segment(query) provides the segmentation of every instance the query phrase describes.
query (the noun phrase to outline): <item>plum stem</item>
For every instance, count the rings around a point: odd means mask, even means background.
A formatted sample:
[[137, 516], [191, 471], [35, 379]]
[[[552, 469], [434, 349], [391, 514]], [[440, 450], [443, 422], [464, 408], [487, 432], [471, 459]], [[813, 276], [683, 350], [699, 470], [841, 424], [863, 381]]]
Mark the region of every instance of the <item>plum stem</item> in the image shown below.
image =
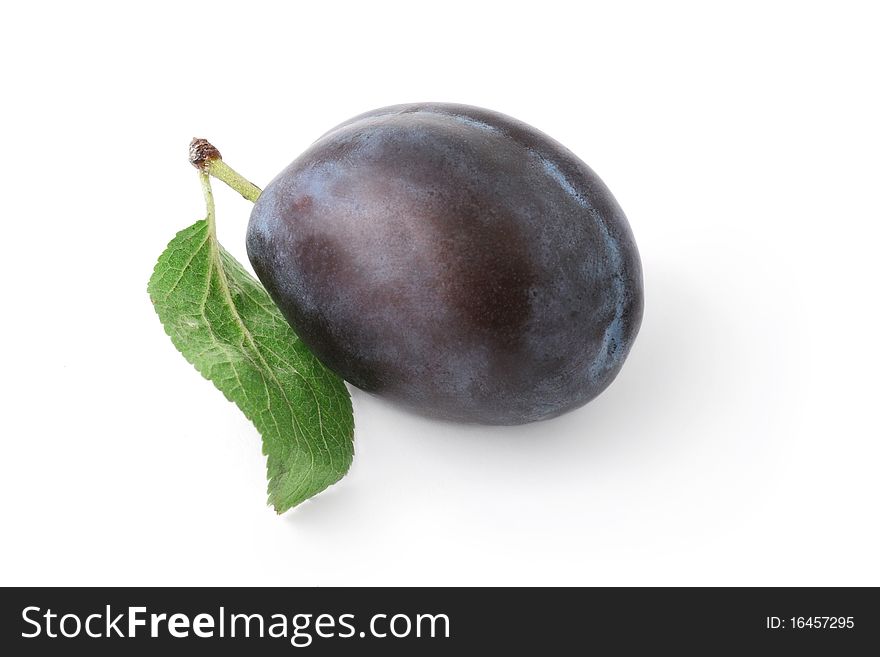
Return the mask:
[[190, 142], [189, 153], [189, 162], [203, 173], [214, 177], [223, 182], [251, 202], [255, 202], [261, 193], [261, 189], [242, 176], [224, 162], [218, 149], [205, 139], [195, 138]]
[[230, 167], [220, 159], [217, 159], [208, 161], [205, 171], [210, 175], [225, 183], [231, 188], [240, 194], [246, 199], [252, 202], [256, 202], [261, 193], [261, 189], [246, 179]]

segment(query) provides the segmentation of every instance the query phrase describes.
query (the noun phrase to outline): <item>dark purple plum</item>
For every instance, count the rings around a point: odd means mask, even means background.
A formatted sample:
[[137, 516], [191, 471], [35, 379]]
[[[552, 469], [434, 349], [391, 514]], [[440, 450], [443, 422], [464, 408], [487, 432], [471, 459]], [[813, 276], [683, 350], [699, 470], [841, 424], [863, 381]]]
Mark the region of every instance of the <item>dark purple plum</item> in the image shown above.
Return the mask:
[[548, 418], [586, 403], [607, 387], [618, 373], [638, 331], [643, 311], [642, 273], [638, 252], [624, 213], [596, 173], [563, 146], [525, 123], [495, 112], [463, 105], [427, 103], [392, 106], [357, 116], [325, 134], [268, 185], [256, 203], [248, 226], [247, 251], [256, 273], [295, 331], [325, 364], [355, 386], [390, 398], [431, 416], [493, 424], [517, 424]]

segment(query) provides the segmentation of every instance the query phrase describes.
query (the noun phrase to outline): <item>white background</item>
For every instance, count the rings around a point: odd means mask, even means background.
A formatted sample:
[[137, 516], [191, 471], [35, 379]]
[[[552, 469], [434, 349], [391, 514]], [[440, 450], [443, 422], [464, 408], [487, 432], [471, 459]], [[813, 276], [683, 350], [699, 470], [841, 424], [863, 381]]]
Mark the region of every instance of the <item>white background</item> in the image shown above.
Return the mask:
[[[149, 585], [540, 584], [880, 584], [877, 241], [880, 236], [880, 22], [875, 3], [634, 3], [388, 2], [224, 3], [13, 3], [0, 21], [2, 228], [2, 416], [0, 420], [0, 583]], [[197, 176], [185, 159], [191, 136], [209, 137], [231, 165], [262, 186], [325, 130], [356, 114], [382, 105], [427, 100], [461, 102], [494, 108], [530, 123], [568, 145], [603, 177], [628, 215], [643, 258], [647, 307], [641, 333], [618, 381], [591, 405], [556, 420], [517, 428], [484, 428], [424, 421], [353, 389], [357, 458], [348, 478], [281, 518], [265, 505], [265, 473], [258, 435], [241, 414], [181, 358], [164, 334], [144, 290], [155, 260], [174, 233], [204, 215]], [[216, 184], [219, 239], [242, 260], [249, 203]]]

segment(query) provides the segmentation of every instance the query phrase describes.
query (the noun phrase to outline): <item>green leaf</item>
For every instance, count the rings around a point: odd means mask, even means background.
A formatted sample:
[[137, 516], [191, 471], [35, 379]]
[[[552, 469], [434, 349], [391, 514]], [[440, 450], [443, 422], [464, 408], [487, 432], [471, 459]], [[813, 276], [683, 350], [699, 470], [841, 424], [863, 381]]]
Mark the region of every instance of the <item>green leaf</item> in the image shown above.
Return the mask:
[[343, 478], [353, 459], [353, 419], [350, 396], [342, 380], [318, 361], [291, 329], [262, 286], [220, 245], [215, 236], [213, 202], [207, 177], [202, 174], [209, 216], [177, 234], [159, 258], [147, 289], [164, 328], [179, 351], [255, 424], [263, 439], [263, 453], [267, 455], [269, 502], [280, 514]]

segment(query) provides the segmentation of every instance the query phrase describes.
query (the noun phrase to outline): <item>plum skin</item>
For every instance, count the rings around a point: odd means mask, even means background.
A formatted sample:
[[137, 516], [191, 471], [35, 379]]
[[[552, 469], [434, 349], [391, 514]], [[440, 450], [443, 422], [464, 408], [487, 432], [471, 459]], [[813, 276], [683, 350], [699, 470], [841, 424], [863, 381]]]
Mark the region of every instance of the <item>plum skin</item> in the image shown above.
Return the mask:
[[643, 288], [640, 258], [627, 219], [607, 187], [590, 168], [559, 143], [526, 124], [499, 113], [465, 105], [424, 103], [392, 106], [362, 114], [327, 132], [268, 185], [254, 205], [247, 231], [247, 252], [256, 274], [302, 341], [331, 369], [356, 387], [385, 396], [424, 414], [447, 419], [492, 424], [518, 424], [549, 418], [584, 404], [604, 390], [618, 374], [640, 327], [643, 310]]

